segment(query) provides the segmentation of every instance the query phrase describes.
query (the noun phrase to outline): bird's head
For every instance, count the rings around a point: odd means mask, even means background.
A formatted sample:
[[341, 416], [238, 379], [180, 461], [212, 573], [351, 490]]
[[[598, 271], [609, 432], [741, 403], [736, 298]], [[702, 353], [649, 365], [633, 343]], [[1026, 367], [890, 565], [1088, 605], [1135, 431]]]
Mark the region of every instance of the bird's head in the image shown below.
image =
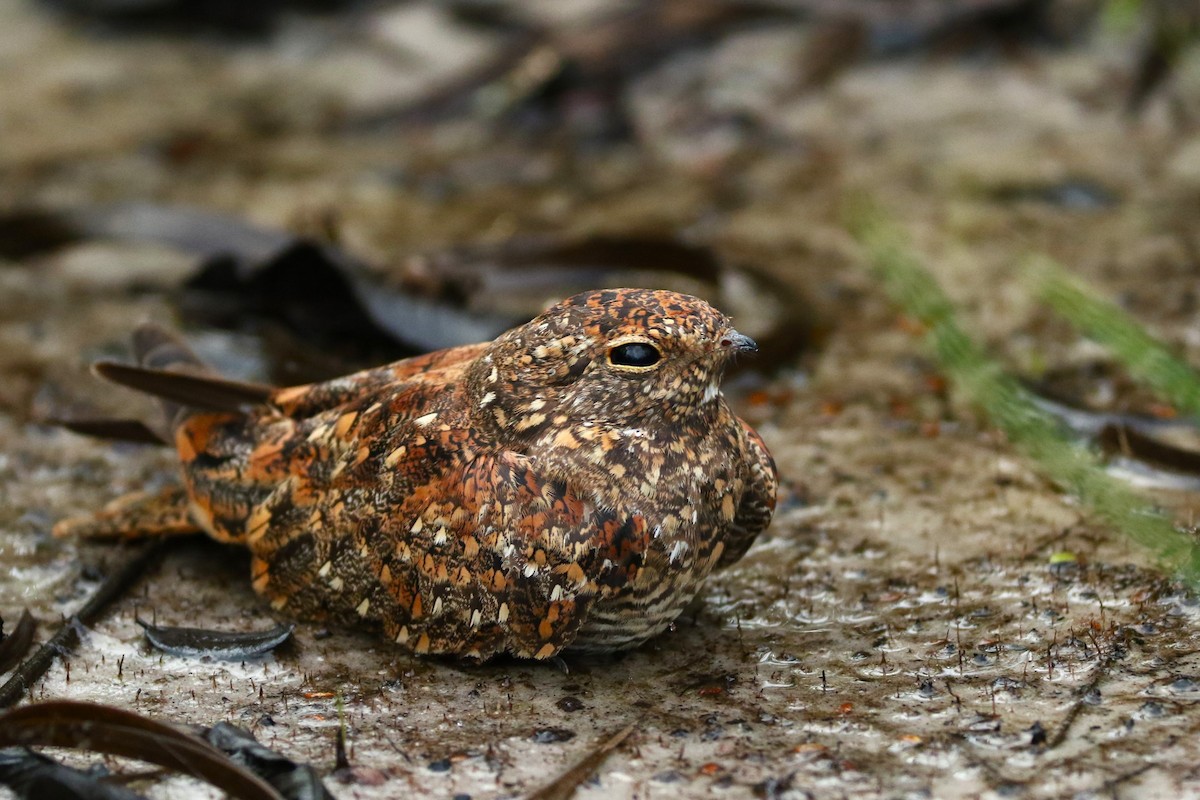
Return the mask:
[[500, 336], [473, 365], [467, 379], [476, 419], [510, 440], [530, 439], [548, 425], [579, 424], [626, 427], [689, 422], [712, 418], [721, 399], [719, 384], [726, 367], [736, 355], [756, 350], [755, 341], [733, 329], [729, 319], [700, 298], [663, 290], [615, 289], [586, 292], [564, 300], [533, 320]]

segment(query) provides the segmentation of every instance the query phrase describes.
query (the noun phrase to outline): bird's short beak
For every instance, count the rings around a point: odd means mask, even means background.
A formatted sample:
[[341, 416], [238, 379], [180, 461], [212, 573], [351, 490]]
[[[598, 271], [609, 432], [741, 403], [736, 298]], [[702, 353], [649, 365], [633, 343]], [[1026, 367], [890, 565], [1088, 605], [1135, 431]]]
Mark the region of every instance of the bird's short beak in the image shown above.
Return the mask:
[[739, 353], [754, 352], [758, 351], [758, 345], [753, 339], [730, 328], [721, 338], [719, 344], [722, 349], [731, 352]]

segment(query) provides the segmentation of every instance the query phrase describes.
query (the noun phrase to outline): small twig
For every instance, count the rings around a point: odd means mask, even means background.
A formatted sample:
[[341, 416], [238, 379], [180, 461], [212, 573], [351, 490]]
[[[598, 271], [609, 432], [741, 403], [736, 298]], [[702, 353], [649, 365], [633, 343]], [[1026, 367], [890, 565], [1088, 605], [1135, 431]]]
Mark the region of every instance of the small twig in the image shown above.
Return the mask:
[[573, 796], [578, 787], [583, 784], [611, 753], [635, 731], [635, 723], [631, 723], [611, 736], [560, 775], [553, 781], [530, 795], [528, 800], [565, 800]]
[[169, 540], [159, 540], [145, 547], [108, 575], [84, 605], [56, 631], [54, 635], [18, 667], [10, 678], [0, 689], [0, 708], [7, 708], [17, 703], [34, 683], [44, 675], [57, 656], [69, 653], [79, 641], [78, 625], [92, 625], [110, 604], [121, 596], [131, 583], [144, 573], [149, 564], [160, 556]]
[[1110, 656], [1101, 658], [1096, 672], [1088, 683], [1077, 691], [1075, 699], [1053, 735], [1049, 737], [1045, 746], [1044, 751], [1053, 750], [1064, 742], [1072, 726], [1082, 711], [1086, 699], [1092, 692], [1096, 691], [1109, 676], [1109, 671], [1116, 661]]
[[1096, 652], [1099, 663], [1096, 668], [1096, 672], [1086, 686], [1082, 686], [1075, 694], [1075, 699], [1067, 711], [1067, 715], [1058, 726], [1053, 735], [1046, 739], [1045, 752], [1050, 751], [1067, 740], [1067, 735], [1084, 707], [1084, 703], [1088, 695], [1097, 690], [1109, 676], [1109, 670], [1116, 665], [1116, 658], [1110, 654], [1105, 656], [1096, 643]]
[[963, 704], [962, 700], [953, 690], [951, 682], [949, 678], [944, 678], [944, 682], [947, 693], [952, 697], [958, 710], [961, 714]]
[[1115, 790], [1122, 784], [1137, 778], [1144, 774], [1144, 773], [1161, 765], [1154, 763], [1147, 763], [1105, 781], [1101, 788], [1101, 792], [1109, 792], [1115, 797], [1116, 795]]

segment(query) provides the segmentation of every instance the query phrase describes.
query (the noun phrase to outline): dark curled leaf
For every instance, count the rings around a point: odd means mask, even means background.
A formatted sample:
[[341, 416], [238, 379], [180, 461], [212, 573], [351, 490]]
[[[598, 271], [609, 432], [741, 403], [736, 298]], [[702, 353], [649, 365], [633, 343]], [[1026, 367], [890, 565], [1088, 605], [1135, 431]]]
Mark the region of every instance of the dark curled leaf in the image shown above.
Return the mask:
[[8, 748], [0, 751], [0, 783], [9, 787], [20, 800], [124, 800], [143, 800], [142, 796], [120, 786], [103, 782], [98, 776], [63, 765], [51, 759], [23, 748]]
[[0, 641], [0, 673], [6, 672], [13, 668], [24, 656], [32, 644], [34, 634], [36, 627], [36, 621], [26, 608], [22, 613], [13, 631]]
[[[398, 358], [421, 350], [400, 346], [393, 334], [365, 311], [355, 280], [366, 266], [352, 256], [331, 245], [293, 239], [265, 257], [252, 257], [234, 251], [207, 259], [184, 287], [179, 299], [186, 318], [231, 329], [244, 328], [248, 319], [265, 319], [280, 325], [312, 346], [348, 351], [345, 356]], [[410, 338], [401, 337], [401, 342], [411, 344]]]
[[[547, 301], [601, 286], [654, 286], [702, 296], [745, 321], [763, 320], [762, 329], [750, 332], [761, 346], [756, 368], [791, 362], [811, 337], [811, 325], [802, 300], [786, 285], [753, 269], [728, 267], [712, 249], [666, 236], [630, 235], [568, 239], [540, 236], [520, 237], [500, 245], [467, 246], [413, 255], [398, 267], [386, 269], [364, 263], [338, 248], [297, 240], [268, 259], [256, 260], [237, 255], [210, 259], [187, 283], [180, 298], [186, 318], [219, 327], [240, 328], [249, 320], [270, 320], [308, 346], [292, 349], [285, 361], [313, 351], [336, 352], [354, 361], [387, 360], [442, 348], [484, 341], [541, 313]], [[324, 377], [318, 364], [309, 364], [318, 371], [298, 382]], [[275, 377], [294, 384], [301, 375], [279, 375]]]
[[204, 734], [205, 739], [215, 747], [227, 754], [235, 763], [244, 766], [269, 783], [287, 800], [333, 800], [333, 796], [324, 785], [315, 769], [310, 764], [299, 764], [259, 743], [249, 732], [228, 723], [222, 722], [211, 728]]
[[1181, 446], [1168, 440], [1196, 441], [1196, 428], [1190, 420], [1166, 419], [1130, 413], [1095, 411], [1080, 407], [1078, 402], [1042, 385], [1029, 385], [1030, 399], [1039, 408], [1055, 418], [1070, 432], [1093, 443], [1106, 456], [1106, 471], [1128, 482], [1146, 488], [1200, 492], [1200, 451], [1191, 447]]
[[499, 245], [467, 246], [412, 256], [400, 268], [384, 272], [367, 270], [359, 273], [356, 285], [365, 307], [383, 329], [425, 350], [485, 340], [540, 313], [548, 301], [603, 286], [653, 286], [701, 296], [737, 318], [739, 325], [757, 323], [761, 328], [748, 331], [759, 344], [759, 356], [751, 361], [757, 370], [792, 362], [812, 337], [812, 322], [805, 303], [790, 287], [752, 267], [728, 265], [714, 249], [668, 236], [635, 234], [597, 236], [575, 239], [541, 236], [518, 237]]
[[1175, 446], [1162, 441], [1132, 427], [1119, 424], [1110, 424], [1101, 429], [1096, 441], [1105, 452], [1121, 454], [1142, 461], [1148, 465], [1176, 472], [1200, 475], [1200, 453]]
[[1176, 419], [1165, 419], [1137, 414], [1115, 411], [1098, 411], [1087, 408], [1077, 399], [1043, 384], [1025, 383], [1024, 386], [1029, 393], [1029, 400], [1041, 410], [1055, 418], [1071, 433], [1086, 437], [1097, 437], [1107, 428], [1118, 427], [1156, 437], [1160, 434], [1187, 430], [1193, 427], [1190, 422]]
[[234, 762], [207, 742], [170, 725], [109, 706], [69, 701], [52, 701], [20, 707], [0, 715], [0, 747], [23, 747], [44, 746], [65, 747], [137, 759], [202, 779], [238, 800], [281, 800], [281, 795], [266, 782]]
[[267, 654], [289, 639], [294, 629], [292, 625], [278, 625], [270, 630], [257, 632], [229, 632], [186, 627], [157, 626], [138, 618], [137, 623], [144, 629], [147, 641], [155, 648], [172, 655], [187, 657], [207, 657], [219, 660], [243, 660], [257, 657]]
[[[255, 331], [268, 351], [273, 380], [291, 386], [428, 351], [487, 340], [541, 312], [548, 301], [603, 286], [655, 286], [701, 296], [755, 329], [746, 331], [760, 344], [758, 358], [745, 362], [760, 370], [792, 362], [814, 334], [806, 303], [785, 283], [748, 265], [730, 265], [712, 248], [667, 235], [641, 233], [585, 237], [523, 236], [498, 245], [466, 246], [412, 255], [396, 266], [371, 265], [333, 244], [303, 240], [286, 232], [255, 227], [239, 219], [187, 209], [134, 204], [59, 211], [29, 211], [0, 214], [0, 255], [8, 234], [19, 239], [22, 230], [33, 230], [43, 250], [96, 237], [127, 241], [152, 241], [206, 258], [177, 296], [185, 319], [222, 328]], [[691, 13], [691, 0], [680, 0], [675, 5], [701, 27], [724, 17], [727, 3], [705, 3], [703, 11]], [[124, 425], [94, 426], [83, 420], [80, 425], [104, 434], [146, 440], [150, 434]]]
[[1096, 438], [1096, 443], [1106, 455], [1106, 471], [1132, 484], [1146, 488], [1182, 491], [1194, 493], [1200, 491], [1200, 453], [1165, 442], [1145, 432], [1129, 426], [1114, 424], [1103, 428]]

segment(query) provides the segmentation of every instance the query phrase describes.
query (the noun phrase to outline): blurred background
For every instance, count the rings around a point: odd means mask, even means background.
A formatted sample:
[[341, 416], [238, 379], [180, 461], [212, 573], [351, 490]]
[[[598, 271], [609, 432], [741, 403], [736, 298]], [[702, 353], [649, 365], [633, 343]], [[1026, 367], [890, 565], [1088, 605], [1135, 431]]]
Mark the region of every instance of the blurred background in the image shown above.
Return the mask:
[[[665, 285], [707, 296], [767, 345], [760, 367], [794, 366], [824, 330], [861, 321], [857, 293], [866, 289], [844, 227], [846, 199], [866, 192], [934, 249], [950, 290], [1006, 337], [1022, 320], [1011, 290], [1011, 261], [1023, 251], [1044, 249], [1082, 270], [1115, 273], [1105, 290], [1136, 295], [1152, 287], [1141, 276], [1178, 288], [1189, 280], [1196, 239], [1188, 224], [1200, 184], [1200, 145], [1192, 138], [1200, 111], [1199, 13], [1193, 3], [1078, 0], [671, 0], [645, 3], [466, 0], [460, 2], [149, 0], [11, 0], [0, 11], [0, 256], [38, 269], [45, 303], [153, 294], [186, 327], [226, 331], [209, 342], [225, 368], [294, 383], [419, 351], [490, 337], [560, 297], [600, 285]], [[6, 406], [19, 413], [33, 383], [8, 388]]]
[[[631, 714], [643, 730], [589, 796], [679, 796], [719, 787], [759, 797], [1107, 796], [1129, 790], [1197, 797], [1197, 604], [1033, 468], [962, 397], [921, 343], [922, 326], [889, 303], [847, 226], [848, 209], [867, 197], [905, 232], [977, 341], [1012, 374], [1090, 411], [1169, 418], [1177, 412], [1031, 295], [1018, 266], [1029, 253], [1049, 255], [1192, 362], [1200, 362], [1200, 5], [1184, 0], [408, 0], [3, 0], [0, 4], [0, 501], [0, 614], [27, 606], [43, 621], [70, 612], [104, 547], [48, 539], [55, 519], [97, 508], [121, 492], [171, 481], [171, 453], [89, 440], [37, 423], [46, 417], [136, 416], [150, 409], [86, 374], [93, 359], [126, 357], [129, 330], [144, 318], [182, 328], [203, 356], [231, 376], [296, 384], [444, 346], [487, 339], [570, 293], [602, 286], [667, 286], [707, 297], [763, 346], [727, 383], [727, 395], [776, 453], [785, 489], [776, 523], [740, 565], [718, 577], [676, 631], [614, 664], [578, 665], [570, 676], [513, 664], [464, 672], [382, 650], [348, 632], [297, 629], [297, 650], [263, 666], [168, 664], [142, 650], [130, 599], [83, 649], [77, 665], [127, 657], [144, 678], [114, 686], [105, 668], [50, 673], [40, 692], [116, 703], [168, 718], [209, 724], [215, 707], [294, 755], [327, 760], [333, 702], [296, 693], [343, 688], [359, 763], [393, 770], [398, 740], [413, 759], [354, 796], [396, 796], [397, 787], [489, 797], [526, 793]], [[199, 543], [163, 568], [141, 596], [167, 624], [248, 625], [265, 617], [236, 558]], [[1191, 520], [1199, 469], [1188, 461], [1185, 490], [1159, 499]], [[569, 726], [578, 739], [530, 740], [533, 726]]]

